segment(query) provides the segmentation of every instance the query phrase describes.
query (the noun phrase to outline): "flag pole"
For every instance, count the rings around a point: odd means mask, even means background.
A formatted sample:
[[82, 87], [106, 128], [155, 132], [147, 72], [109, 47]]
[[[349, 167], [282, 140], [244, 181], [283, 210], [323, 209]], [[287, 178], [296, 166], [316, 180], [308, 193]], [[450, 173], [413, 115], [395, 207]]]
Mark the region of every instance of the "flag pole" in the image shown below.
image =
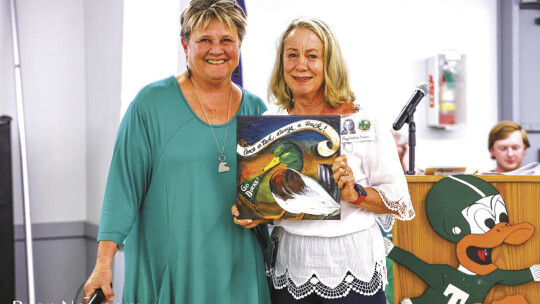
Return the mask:
[[28, 171], [25, 129], [24, 110], [22, 83], [22, 77], [20, 61], [16, 5], [15, 0], [10, 0], [11, 22], [13, 48], [14, 68], [17, 109], [18, 126], [21, 162], [21, 169], [23, 193], [23, 199], [26, 257], [28, 300], [28, 304], [35, 304], [35, 285], [33, 255], [33, 243], [31, 222], [30, 209], [30, 202], [28, 184]]

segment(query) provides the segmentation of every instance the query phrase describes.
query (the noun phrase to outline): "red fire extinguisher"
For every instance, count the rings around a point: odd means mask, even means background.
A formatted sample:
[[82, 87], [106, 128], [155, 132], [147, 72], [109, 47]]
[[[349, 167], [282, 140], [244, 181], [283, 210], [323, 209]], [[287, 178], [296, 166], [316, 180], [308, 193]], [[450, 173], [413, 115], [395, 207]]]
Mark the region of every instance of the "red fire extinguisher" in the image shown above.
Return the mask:
[[443, 66], [442, 74], [440, 82], [440, 88], [439, 111], [439, 124], [444, 125], [455, 125], [456, 95], [456, 81], [454, 72], [452, 71], [447, 62]]

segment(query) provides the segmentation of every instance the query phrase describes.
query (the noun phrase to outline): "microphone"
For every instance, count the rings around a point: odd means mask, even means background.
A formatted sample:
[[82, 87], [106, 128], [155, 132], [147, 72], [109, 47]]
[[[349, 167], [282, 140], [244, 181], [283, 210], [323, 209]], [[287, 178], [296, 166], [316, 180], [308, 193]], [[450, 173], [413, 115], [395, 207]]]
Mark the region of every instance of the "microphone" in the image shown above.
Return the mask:
[[429, 93], [429, 88], [426, 83], [420, 82], [422, 83], [418, 83], [414, 92], [407, 103], [403, 108], [401, 112], [395, 121], [393, 125], [393, 129], [397, 131], [401, 129], [403, 125], [414, 113], [418, 104], [424, 96]]

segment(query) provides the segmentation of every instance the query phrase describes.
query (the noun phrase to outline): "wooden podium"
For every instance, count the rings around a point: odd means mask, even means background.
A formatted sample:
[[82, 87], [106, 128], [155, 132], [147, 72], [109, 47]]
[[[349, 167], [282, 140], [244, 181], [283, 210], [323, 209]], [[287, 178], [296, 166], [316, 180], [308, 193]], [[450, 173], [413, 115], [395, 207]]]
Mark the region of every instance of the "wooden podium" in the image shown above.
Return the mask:
[[[540, 264], [540, 176], [477, 175], [481, 178], [490, 183], [499, 191], [505, 201], [511, 225], [516, 223], [527, 222], [535, 226], [535, 232], [532, 238], [523, 244], [515, 246], [505, 244], [493, 249], [493, 263], [501, 269], [515, 270], [527, 268], [536, 264]], [[426, 197], [429, 191], [434, 184], [445, 176], [438, 175], [432, 176], [407, 176], [408, 185], [416, 215], [412, 221], [396, 221], [393, 230], [393, 243], [397, 246], [414, 254], [419, 258], [430, 264], [448, 264], [456, 269], [459, 264], [456, 254], [456, 245], [438, 235], [431, 227], [427, 219], [425, 207]], [[398, 304], [404, 298], [411, 298], [419, 296], [426, 290], [427, 286], [421, 279], [402, 265], [393, 263], [394, 304]], [[516, 286], [495, 285], [486, 298], [483, 304], [489, 304], [496, 300], [500, 300], [509, 295], [523, 295], [527, 300], [529, 304], [540, 304], [540, 282], [533, 282]]]

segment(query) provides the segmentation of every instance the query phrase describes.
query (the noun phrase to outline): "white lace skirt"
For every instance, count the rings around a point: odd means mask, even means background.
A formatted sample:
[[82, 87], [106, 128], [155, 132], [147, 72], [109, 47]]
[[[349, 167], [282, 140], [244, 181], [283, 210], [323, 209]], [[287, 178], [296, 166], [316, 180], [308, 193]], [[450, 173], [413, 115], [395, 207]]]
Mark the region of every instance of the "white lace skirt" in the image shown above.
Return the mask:
[[278, 255], [273, 280], [274, 287], [278, 289], [287, 288], [295, 299], [300, 299], [314, 292], [322, 297], [332, 299], [346, 296], [351, 290], [364, 295], [373, 295], [387, 284], [385, 259], [383, 239], [378, 226], [375, 224], [369, 228], [355, 233], [334, 237], [319, 237], [295, 235], [287, 232], [282, 229], [279, 233], [279, 240]]

